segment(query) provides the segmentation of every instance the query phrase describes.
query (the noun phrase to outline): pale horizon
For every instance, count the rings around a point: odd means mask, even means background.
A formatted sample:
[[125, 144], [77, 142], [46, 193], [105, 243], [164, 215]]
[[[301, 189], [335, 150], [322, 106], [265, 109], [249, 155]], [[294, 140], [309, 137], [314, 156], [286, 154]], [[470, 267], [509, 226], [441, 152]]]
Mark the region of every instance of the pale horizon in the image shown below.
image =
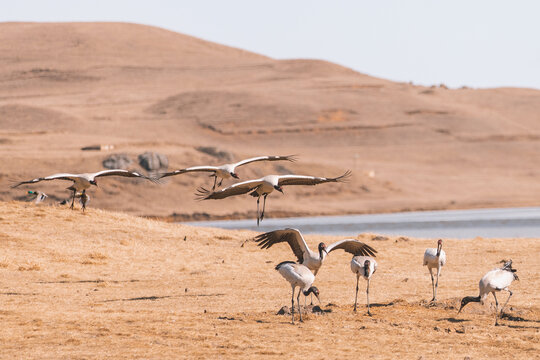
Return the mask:
[[290, 4], [284, 1], [273, 2], [271, 6], [245, 1], [220, 2], [208, 1], [194, 3], [167, 1], [144, 2], [140, 1], [96, 1], [91, 3], [73, 3], [63, 0], [44, 2], [32, 0], [4, 3], [0, 22], [127, 22], [155, 26], [229, 46], [239, 48], [278, 59], [304, 58], [330, 61], [368, 75], [396, 81], [428, 86], [442, 84], [454, 88], [465, 86], [474, 88], [517, 87], [540, 89], [540, 47], [534, 36], [540, 32], [540, 24], [535, 19], [540, 10], [540, 4], [532, 1], [521, 1], [510, 6], [504, 1], [457, 2], [441, 4], [418, 0], [405, 3], [390, 1], [375, 4], [370, 2], [328, 4], [320, 1], [301, 1]]

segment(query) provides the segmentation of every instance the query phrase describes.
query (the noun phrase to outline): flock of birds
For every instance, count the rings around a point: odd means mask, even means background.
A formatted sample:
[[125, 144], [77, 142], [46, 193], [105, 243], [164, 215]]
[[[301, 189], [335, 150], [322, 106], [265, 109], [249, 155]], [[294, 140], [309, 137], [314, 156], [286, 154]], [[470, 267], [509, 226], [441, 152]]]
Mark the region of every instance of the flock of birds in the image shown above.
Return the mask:
[[[71, 191], [71, 209], [73, 209], [75, 199], [80, 198], [83, 212], [90, 196], [85, 192], [92, 186], [97, 186], [97, 178], [111, 176], [140, 178], [159, 183], [162, 178], [193, 172], [205, 172], [215, 179], [211, 191], [201, 186], [197, 191], [197, 197], [202, 200], [215, 199], [222, 199], [232, 196], [247, 194], [257, 198], [257, 226], [263, 220], [267, 196], [275, 190], [283, 193], [283, 186], [294, 185], [316, 185], [329, 182], [345, 182], [352, 175], [349, 170], [340, 176], [331, 178], [297, 175], [270, 175], [257, 179], [240, 182], [216, 191], [216, 187], [220, 187], [224, 179], [234, 178], [239, 179], [236, 168], [255, 162], [264, 161], [296, 161], [295, 156], [258, 156], [235, 163], [218, 166], [196, 166], [160, 174], [154, 177], [149, 177], [137, 172], [120, 169], [105, 170], [94, 173], [73, 174], [61, 173], [20, 182], [11, 187], [15, 188], [25, 184], [34, 184], [42, 181], [65, 180], [73, 182], [67, 189]], [[267, 249], [278, 243], [287, 243], [298, 261], [285, 261], [278, 264], [275, 268], [292, 286], [291, 309], [292, 322], [294, 325], [294, 298], [298, 286], [297, 303], [300, 321], [302, 321], [301, 307], [299, 302], [301, 293], [305, 296], [314, 295], [320, 301], [318, 288], [312, 285], [328, 253], [340, 249], [352, 254], [351, 270], [356, 276], [356, 288], [354, 309], [356, 313], [360, 276], [367, 280], [366, 295], [367, 314], [371, 316], [369, 298], [369, 287], [371, 278], [377, 269], [377, 262], [374, 258], [377, 251], [370, 246], [356, 239], [346, 239], [335, 242], [327, 247], [325, 243], [320, 242], [315, 252], [310, 249], [299, 230], [286, 228], [261, 234], [252, 239], [263, 249]], [[458, 315], [469, 302], [483, 302], [489, 294], [493, 294], [496, 306], [495, 313], [495, 325], [498, 325], [498, 320], [511, 297], [512, 293], [508, 288], [514, 280], [519, 280], [511, 260], [505, 263], [503, 267], [492, 270], [485, 274], [479, 282], [479, 296], [467, 296], [462, 299]], [[431, 301], [436, 302], [439, 277], [442, 268], [446, 263], [446, 255], [442, 247], [442, 240], [438, 240], [437, 248], [429, 248], [424, 251], [423, 265], [427, 267], [431, 276], [433, 296]], [[496, 293], [503, 290], [510, 294], [499, 312]], [[48, 195], [38, 191], [27, 191], [34, 199], [36, 203], [42, 202]], [[259, 206], [261, 196], [263, 199], [262, 212]], [[432, 270], [436, 270], [435, 277]]]
[[[70, 208], [73, 209], [75, 198], [80, 197], [83, 211], [89, 198], [86, 192], [92, 185], [97, 187], [97, 178], [110, 176], [133, 177], [146, 179], [156, 183], [165, 177], [194, 172], [208, 172], [215, 180], [211, 191], [201, 186], [197, 191], [197, 198], [201, 200], [216, 199], [222, 199], [232, 196], [247, 194], [257, 198], [257, 225], [263, 220], [267, 196], [276, 190], [283, 194], [283, 186], [294, 185], [316, 185], [329, 182], [344, 182], [351, 176], [351, 172], [347, 171], [339, 177], [331, 178], [297, 175], [268, 175], [262, 178], [237, 183], [218, 191], [213, 191], [221, 185], [224, 179], [232, 178], [240, 179], [236, 172], [236, 168], [250, 163], [264, 161], [296, 161], [295, 156], [258, 156], [235, 163], [218, 166], [196, 166], [160, 174], [154, 177], [149, 177], [137, 172], [119, 169], [106, 170], [94, 173], [73, 174], [61, 173], [20, 182], [12, 186], [12, 189], [24, 184], [34, 184], [42, 181], [63, 180], [72, 181], [72, 185], [66, 189], [72, 191]], [[259, 211], [260, 197], [263, 197], [263, 203], [262, 212]], [[219, 183], [216, 182], [219, 177]]]
[[[308, 246], [300, 231], [296, 229], [285, 229], [268, 232], [257, 236], [253, 240], [263, 249], [267, 249], [275, 244], [287, 242], [298, 261], [283, 261], [274, 268], [291, 284], [292, 289], [291, 306], [292, 323], [294, 324], [294, 300], [296, 287], [298, 287], [297, 302], [300, 319], [302, 322], [301, 309], [299, 301], [301, 293], [307, 296], [312, 294], [319, 298], [319, 289], [313, 285], [315, 277], [327, 255], [334, 250], [341, 249], [353, 255], [350, 264], [352, 273], [356, 275], [356, 286], [355, 299], [353, 311], [357, 312], [357, 302], [359, 286], [359, 278], [363, 277], [367, 282], [366, 293], [366, 300], [367, 314], [371, 316], [369, 297], [369, 287], [371, 278], [377, 269], [377, 262], [374, 258], [377, 251], [369, 245], [355, 239], [346, 239], [338, 241], [328, 246], [324, 243], [320, 242], [316, 251], [312, 251]], [[477, 297], [471, 296], [463, 297], [458, 315], [469, 302], [484, 302], [485, 298], [492, 293], [496, 304], [495, 317], [495, 325], [498, 325], [498, 319], [502, 316], [504, 309], [513, 294], [508, 288], [514, 280], [518, 280], [516, 270], [512, 268], [512, 261], [508, 260], [502, 267], [490, 271], [483, 276], [479, 283], [479, 293]], [[431, 302], [436, 302], [436, 297], [438, 285], [438, 279], [442, 268], [446, 263], [446, 254], [442, 248], [442, 240], [438, 239], [437, 248], [429, 248], [424, 251], [423, 265], [427, 267], [431, 275], [433, 295]], [[500, 291], [506, 291], [510, 294], [499, 313], [496, 292]], [[434, 268], [436, 272], [436, 281], [433, 275]]]

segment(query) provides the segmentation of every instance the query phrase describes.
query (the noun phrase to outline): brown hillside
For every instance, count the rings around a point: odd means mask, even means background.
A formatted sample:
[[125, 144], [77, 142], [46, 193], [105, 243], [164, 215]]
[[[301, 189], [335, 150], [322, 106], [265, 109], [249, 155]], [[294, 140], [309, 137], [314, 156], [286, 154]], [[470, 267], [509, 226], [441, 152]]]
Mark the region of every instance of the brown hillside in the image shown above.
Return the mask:
[[[12, 190], [7, 186], [13, 181], [49, 175], [58, 172], [82, 172], [102, 170], [101, 161], [111, 153], [126, 153], [134, 158], [147, 150], [161, 152], [169, 157], [171, 168], [224, 162], [195, 149], [200, 146], [215, 146], [236, 160], [262, 154], [299, 154], [298, 163], [255, 164], [240, 169], [242, 180], [271, 173], [293, 173], [335, 177], [350, 168], [355, 176], [349, 185], [323, 185], [316, 188], [289, 188], [284, 195], [272, 194], [267, 214], [331, 214], [419, 209], [538, 205], [540, 197], [537, 164], [540, 159], [540, 91], [526, 89], [450, 90], [443, 87], [428, 88], [374, 78], [328, 62], [313, 60], [277, 60], [153, 27], [119, 23], [0, 23], [0, 155], [5, 159], [0, 169], [0, 200], [21, 198], [25, 189], [41, 189], [56, 199], [66, 197], [65, 183], [50, 183]], [[91, 190], [91, 206], [150, 215], [206, 213], [210, 216], [252, 212], [256, 204], [248, 197], [219, 201], [195, 202], [192, 195], [197, 187], [211, 181], [205, 175], [188, 175], [172, 178], [163, 186], [112, 179], [101, 181], [100, 188]], [[82, 152], [81, 147], [96, 144], [115, 144], [113, 151]]]

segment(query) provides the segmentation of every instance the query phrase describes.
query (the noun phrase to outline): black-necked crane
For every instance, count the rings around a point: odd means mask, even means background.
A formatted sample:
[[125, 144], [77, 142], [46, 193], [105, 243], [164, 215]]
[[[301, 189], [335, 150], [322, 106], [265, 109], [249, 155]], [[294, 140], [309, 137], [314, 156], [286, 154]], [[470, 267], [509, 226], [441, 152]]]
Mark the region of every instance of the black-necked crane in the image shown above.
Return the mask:
[[[442, 250], [442, 241], [440, 238], [437, 243], [437, 248], [429, 248], [425, 250], [423, 261], [423, 265], [428, 267], [430, 274], [432, 283], [433, 297], [431, 301], [434, 302], [436, 301], [436, 297], [438, 286], [438, 282], [442, 266], [444, 266], [446, 262], [446, 255], [444, 250]], [[437, 270], [436, 276], [437, 278], [435, 283], [432, 268]]]
[[224, 179], [232, 178], [239, 179], [239, 177], [236, 172], [236, 168], [253, 162], [266, 161], [295, 161], [295, 155], [291, 155], [289, 156], [263, 156], [255, 157], [243, 160], [236, 163], [226, 164], [218, 166], [196, 166], [165, 173], [159, 176], [160, 179], [166, 177], [187, 173], [192, 172], [207, 172], [214, 173], [209, 176], [214, 178], [214, 183], [212, 188], [212, 192], [216, 188], [217, 179], [221, 178], [217, 186], [220, 187]]
[[316, 276], [327, 254], [335, 250], [342, 249], [356, 256], [360, 255], [369, 256], [374, 256], [377, 251], [370, 246], [362, 242], [355, 239], [346, 239], [335, 242], [327, 246], [324, 242], [320, 242], [317, 247], [318, 251], [316, 252], [310, 249], [299, 229], [288, 228], [280, 230], [276, 230], [258, 235], [253, 240], [263, 249], [267, 249], [278, 243], [287, 242], [300, 264], [307, 266]]
[[[266, 197], [275, 190], [283, 193], [282, 186], [295, 185], [315, 185], [330, 182], [344, 182], [351, 176], [351, 172], [347, 171], [341, 176], [333, 178], [329, 178], [297, 175], [269, 175], [259, 179], [251, 180], [237, 183], [218, 191], [213, 192], [201, 187], [198, 190], [197, 197], [202, 200], [215, 199], [223, 199], [231, 196], [240, 195], [248, 193], [252, 196], [257, 198], [257, 226], [263, 220], [264, 216]], [[261, 195], [264, 198], [262, 213], [259, 216], [259, 204]]]
[[311, 294], [314, 294], [320, 302], [319, 295], [319, 291], [316, 286], [312, 286], [316, 276], [305, 266], [291, 261], [283, 261], [274, 268], [291, 284], [292, 289], [291, 306], [291, 310], [292, 324], [294, 324], [294, 296], [296, 287], [299, 287], [297, 298], [297, 300], [300, 322], [303, 322], [300, 304], [299, 302], [300, 294], [303, 293], [306, 297]]
[[[81, 196], [85, 196], [85, 191], [91, 187], [92, 185], [97, 186], [97, 178], [100, 177], [111, 176], [134, 177], [143, 178], [155, 182], [155, 179], [146, 176], [139, 173], [120, 169], [113, 169], [109, 170], [106, 170], [94, 173], [75, 174], [63, 173], [56, 174], [45, 177], [37, 178], [27, 181], [20, 182], [11, 187], [14, 188], [24, 184], [32, 184], [43, 181], [60, 180], [66, 180], [74, 182], [67, 189], [73, 191], [72, 200], [70, 208], [73, 209], [75, 197], [77, 192], [81, 192]], [[83, 204], [83, 211], [85, 208]]]
[[308, 246], [304, 238], [298, 229], [286, 228], [288, 229], [277, 230], [261, 234], [255, 237], [254, 240], [262, 249], [267, 249], [275, 244], [284, 242], [288, 243], [299, 263], [302, 264], [317, 274], [327, 254], [335, 250], [342, 249], [356, 256], [374, 256], [377, 251], [370, 246], [362, 242], [355, 239], [346, 239], [335, 242], [327, 246], [324, 242], [318, 243], [317, 252], [311, 250]]
[[[495, 318], [496, 318], [495, 325], [498, 325], [498, 320], [499, 316], [502, 316], [504, 309], [513, 294], [508, 288], [514, 280], [519, 280], [519, 279], [516, 273], [517, 270], [512, 268], [512, 260], [508, 260], [502, 268], [497, 268], [490, 271], [483, 276], [479, 283], [479, 294], [477, 297], [471, 296], [467, 296], [462, 299], [460, 308], [457, 314], [459, 314], [466, 305], [471, 302], [480, 302], [483, 304], [489, 293], [492, 293], [496, 303]], [[499, 314], [498, 309], [498, 301], [495, 293], [503, 290], [508, 292], [509, 295]]]
[[355, 313], [357, 310], [357, 299], [359, 287], [359, 279], [361, 275], [367, 282], [366, 294], [367, 298], [367, 311], [368, 315], [372, 315], [370, 311], [369, 292], [370, 281], [371, 277], [377, 269], [377, 263], [375, 259], [371, 257], [367, 256], [354, 256], [351, 261], [351, 271], [357, 276], [356, 289], [354, 311]]

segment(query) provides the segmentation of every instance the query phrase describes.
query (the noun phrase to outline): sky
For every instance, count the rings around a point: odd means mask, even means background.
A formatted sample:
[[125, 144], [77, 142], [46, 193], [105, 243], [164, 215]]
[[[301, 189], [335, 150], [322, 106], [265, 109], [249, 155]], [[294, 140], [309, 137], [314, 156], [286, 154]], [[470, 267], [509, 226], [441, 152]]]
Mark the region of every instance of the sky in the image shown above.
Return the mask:
[[62, 0], [0, 0], [0, 21], [119, 21], [152, 25], [266, 55], [278, 59], [303, 58], [329, 60], [366, 74], [392, 80], [424, 85], [444, 84], [453, 88], [464, 86], [479, 88], [508, 86], [540, 89], [540, 1], [464, 0], [443, 1], [433, 0], [324, 1], [314, 0], [275, 0], [269, 1], [239, 0], [200, 0], [196, 1], [172, 0], [100, 0], [84, 1]]

